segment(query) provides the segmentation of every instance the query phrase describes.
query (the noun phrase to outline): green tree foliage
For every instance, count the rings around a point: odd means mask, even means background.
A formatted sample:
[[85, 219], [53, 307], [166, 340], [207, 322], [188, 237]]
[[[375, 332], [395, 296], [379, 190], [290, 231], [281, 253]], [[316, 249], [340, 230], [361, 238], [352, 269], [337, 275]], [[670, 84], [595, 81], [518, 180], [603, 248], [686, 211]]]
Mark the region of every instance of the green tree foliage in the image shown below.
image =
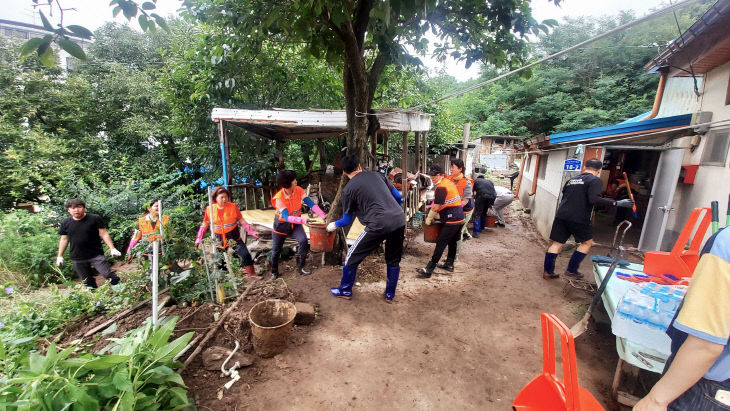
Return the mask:
[[[671, 14], [646, 24], [638, 26], [534, 68], [531, 76], [507, 78], [449, 101], [447, 105], [455, 114], [459, 121], [472, 122], [473, 135], [493, 134], [525, 136], [555, 133], [608, 125], [634, 117], [649, 110], [653, 103], [659, 75], [644, 73], [643, 66], [674, 38], [678, 35], [677, 24]], [[633, 20], [634, 16], [626, 11], [617, 15], [597, 18], [569, 18], [552, 32], [541, 36], [534, 48], [534, 57], [542, 57], [552, 54]], [[705, 11], [710, 2], [704, 2], [698, 5], [681, 10], [676, 14], [681, 28], [686, 29]], [[480, 81], [492, 78], [500, 73], [489, 66], [483, 71]]]

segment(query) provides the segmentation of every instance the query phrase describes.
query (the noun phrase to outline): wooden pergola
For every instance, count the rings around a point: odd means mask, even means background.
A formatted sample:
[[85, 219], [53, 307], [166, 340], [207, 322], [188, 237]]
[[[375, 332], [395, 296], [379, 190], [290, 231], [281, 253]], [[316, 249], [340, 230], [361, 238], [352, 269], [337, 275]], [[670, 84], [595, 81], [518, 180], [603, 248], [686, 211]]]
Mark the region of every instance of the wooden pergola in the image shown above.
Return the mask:
[[[223, 167], [223, 177], [226, 187], [230, 184], [231, 169], [228, 136], [229, 124], [246, 130], [250, 132], [276, 141], [279, 168], [283, 168], [283, 141], [293, 139], [319, 139], [320, 156], [324, 154], [322, 138], [346, 136], [347, 130], [347, 118], [345, 110], [310, 110], [290, 109], [256, 110], [213, 108], [211, 119], [218, 124], [219, 138]], [[427, 146], [427, 136], [433, 115], [410, 110], [388, 109], [380, 109], [369, 115], [380, 125], [369, 135], [370, 159], [362, 159], [364, 167], [372, 169], [376, 164], [377, 154], [377, 137], [382, 134], [384, 155], [388, 154], [388, 142], [390, 133], [401, 133], [403, 152], [401, 162], [403, 199], [407, 198], [408, 140], [410, 132], [415, 134], [415, 170], [426, 172]], [[402, 202], [405, 211], [407, 201]]]

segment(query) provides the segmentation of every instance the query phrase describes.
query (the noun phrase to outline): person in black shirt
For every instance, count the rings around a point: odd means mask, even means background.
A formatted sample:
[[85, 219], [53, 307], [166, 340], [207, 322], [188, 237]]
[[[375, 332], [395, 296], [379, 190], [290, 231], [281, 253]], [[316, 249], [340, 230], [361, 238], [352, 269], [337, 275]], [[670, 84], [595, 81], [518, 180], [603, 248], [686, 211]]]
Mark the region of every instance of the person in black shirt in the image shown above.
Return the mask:
[[105, 256], [101, 241], [105, 242], [110, 249], [111, 256], [118, 257], [122, 254], [116, 249], [107, 231], [106, 225], [100, 216], [86, 213], [85, 204], [83, 200], [76, 198], [66, 201], [65, 206], [70, 216], [62, 221], [58, 232], [61, 236], [59, 243], [56, 263], [60, 268], [64, 262], [63, 254], [70, 242], [70, 254], [74, 269], [86, 286], [92, 288], [96, 288], [96, 283], [92, 266], [105, 278], [110, 280], [112, 285], [119, 283], [120, 279], [112, 270]]
[[554, 219], [550, 235], [552, 243], [545, 254], [543, 279], [554, 279], [560, 276], [554, 273], [555, 261], [562, 246], [572, 234], [579, 245], [571, 257], [565, 275], [569, 277], [578, 278], [584, 277], [578, 270], [580, 264], [592, 246], [591, 216], [594, 205], [604, 205], [631, 208], [634, 203], [628, 199], [618, 201], [600, 197], [602, 190], [602, 182], [598, 176], [602, 168], [602, 162], [597, 159], [592, 159], [585, 162], [584, 172], [566, 183], [562, 191], [563, 195]]
[[343, 172], [350, 178], [341, 195], [343, 217], [335, 222], [328, 224], [327, 231], [334, 232], [337, 228], [351, 225], [356, 216], [365, 227], [348, 251], [343, 267], [342, 279], [339, 287], [329, 289], [333, 296], [345, 299], [351, 299], [357, 268], [364, 258], [385, 241], [385, 257], [387, 268], [387, 278], [384, 298], [389, 304], [393, 300], [399, 276], [406, 222], [405, 215], [401, 207], [401, 196], [397, 189], [380, 173], [363, 171], [357, 156], [349, 155], [342, 159]]
[[474, 182], [474, 192], [475, 206], [473, 220], [473, 237], [478, 238], [481, 231], [490, 231], [490, 229], [486, 228], [486, 218], [488, 209], [494, 204], [496, 197], [496, 191], [493, 182], [483, 177], [483, 175], [479, 175]]

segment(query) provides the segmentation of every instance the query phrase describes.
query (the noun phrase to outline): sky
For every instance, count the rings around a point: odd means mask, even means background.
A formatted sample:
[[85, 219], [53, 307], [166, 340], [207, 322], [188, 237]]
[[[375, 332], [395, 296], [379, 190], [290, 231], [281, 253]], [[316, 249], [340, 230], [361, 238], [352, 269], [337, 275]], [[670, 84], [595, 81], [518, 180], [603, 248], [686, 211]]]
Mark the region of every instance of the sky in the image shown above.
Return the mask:
[[[647, 14], [652, 10], [668, 4], [667, 0], [562, 0], [560, 8], [548, 0], [532, 0], [533, 16], [539, 21], [547, 19], [555, 19], [559, 21], [566, 17], [613, 15], [623, 10], [633, 10], [638, 18]], [[62, 5], [77, 10], [65, 10], [64, 15], [64, 25], [77, 24], [82, 25], [92, 30], [96, 29], [107, 21], [114, 20], [107, 0], [60, 0]], [[0, 19], [5, 19], [41, 25], [38, 15], [33, 9], [31, 0], [3, 0], [4, 4], [0, 11]], [[479, 67], [476, 63], [469, 69], [464, 68], [464, 64], [449, 59], [444, 65], [427, 57], [421, 57], [430, 72], [434, 73], [442, 69], [460, 81], [465, 81], [479, 76]], [[175, 14], [181, 0], [157, 0], [157, 13], [163, 16]], [[54, 25], [60, 18], [60, 14], [56, 8], [49, 18]], [[121, 23], [127, 22], [120, 14], [115, 20]], [[43, 11], [48, 16], [48, 7], [43, 7]], [[138, 27], [136, 22], [131, 22], [133, 26]]]

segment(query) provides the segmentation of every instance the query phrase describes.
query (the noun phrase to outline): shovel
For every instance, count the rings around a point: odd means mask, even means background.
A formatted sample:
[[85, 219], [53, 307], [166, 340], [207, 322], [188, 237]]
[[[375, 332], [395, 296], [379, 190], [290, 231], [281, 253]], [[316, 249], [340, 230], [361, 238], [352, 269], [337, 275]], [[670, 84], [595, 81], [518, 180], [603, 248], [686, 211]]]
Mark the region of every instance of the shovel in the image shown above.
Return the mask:
[[601, 297], [614, 271], [622, 257], [625, 250], [623, 246], [619, 245], [616, 253], [607, 272], [594, 296], [594, 297], [583, 318], [577, 323], [570, 328], [574, 338], [576, 338], [585, 332], [588, 327], [588, 322], [591, 316], [592, 312], [596, 305], [601, 299]]

